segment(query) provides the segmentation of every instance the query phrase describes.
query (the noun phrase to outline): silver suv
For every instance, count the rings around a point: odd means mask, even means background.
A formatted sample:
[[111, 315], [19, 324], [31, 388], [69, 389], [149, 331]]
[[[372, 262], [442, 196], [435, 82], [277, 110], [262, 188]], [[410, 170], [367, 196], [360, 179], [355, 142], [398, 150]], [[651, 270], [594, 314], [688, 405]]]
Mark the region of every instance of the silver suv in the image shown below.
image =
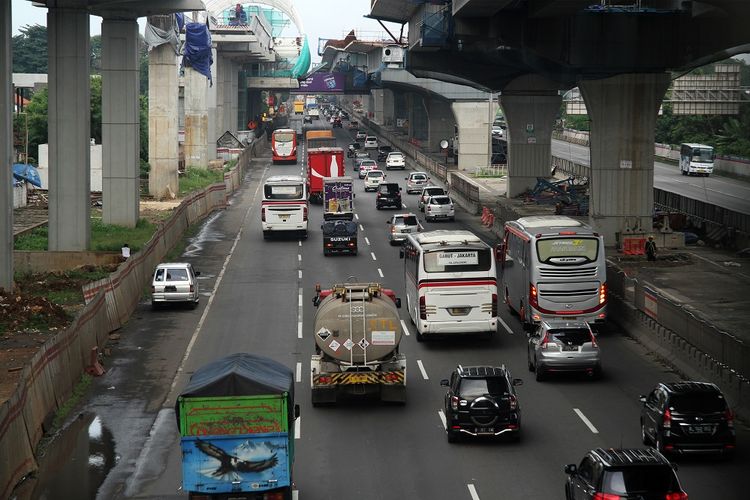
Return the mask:
[[535, 372], [537, 381], [541, 381], [549, 372], [564, 372], [577, 371], [584, 372], [592, 377], [597, 378], [601, 375], [601, 365], [600, 350], [590, 326], [585, 321], [569, 321], [560, 319], [542, 321], [536, 330], [528, 335], [527, 359], [529, 370]]
[[445, 189], [439, 186], [425, 186], [422, 190], [419, 196], [418, 201], [418, 207], [423, 213], [425, 210], [425, 204], [428, 198], [432, 196], [439, 195], [447, 195]]
[[152, 280], [151, 293], [152, 291], [152, 306], [155, 310], [160, 304], [178, 302], [187, 303], [194, 308], [198, 305], [199, 299], [199, 285], [197, 279], [200, 273], [193, 270], [193, 268], [190, 263], [161, 263], [156, 268]]
[[386, 222], [390, 227], [388, 237], [391, 245], [406, 240], [408, 234], [420, 232], [423, 228], [419, 222], [416, 215], [412, 213], [403, 213], [394, 215]]
[[422, 188], [428, 185], [430, 179], [425, 172], [413, 172], [405, 179], [407, 183], [406, 191], [408, 194], [421, 192]]

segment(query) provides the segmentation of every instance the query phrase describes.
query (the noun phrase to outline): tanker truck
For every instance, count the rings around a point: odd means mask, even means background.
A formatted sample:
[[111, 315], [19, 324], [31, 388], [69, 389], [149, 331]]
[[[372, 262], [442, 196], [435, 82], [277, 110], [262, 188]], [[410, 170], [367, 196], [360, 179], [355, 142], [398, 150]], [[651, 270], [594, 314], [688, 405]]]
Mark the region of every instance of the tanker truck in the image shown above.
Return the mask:
[[335, 403], [339, 394], [379, 396], [382, 401], [401, 403], [406, 402], [406, 355], [399, 353], [399, 344], [403, 334], [397, 309], [402, 303], [392, 290], [383, 287], [377, 283], [347, 283], [334, 285], [329, 290], [321, 290], [320, 285], [316, 285], [316, 294], [312, 302], [317, 308], [314, 323], [315, 353], [311, 361], [311, 389], [313, 407], [326, 403]]

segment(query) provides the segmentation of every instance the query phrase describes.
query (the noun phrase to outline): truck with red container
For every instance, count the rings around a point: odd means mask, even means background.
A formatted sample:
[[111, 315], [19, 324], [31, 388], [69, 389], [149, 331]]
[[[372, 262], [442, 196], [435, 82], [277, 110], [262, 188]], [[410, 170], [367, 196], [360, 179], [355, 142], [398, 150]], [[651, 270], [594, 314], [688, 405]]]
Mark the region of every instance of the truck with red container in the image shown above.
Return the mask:
[[308, 191], [311, 201], [318, 203], [322, 203], [324, 184], [323, 179], [327, 177], [341, 177], [345, 175], [344, 154], [343, 149], [338, 147], [322, 147], [307, 149], [307, 175]]

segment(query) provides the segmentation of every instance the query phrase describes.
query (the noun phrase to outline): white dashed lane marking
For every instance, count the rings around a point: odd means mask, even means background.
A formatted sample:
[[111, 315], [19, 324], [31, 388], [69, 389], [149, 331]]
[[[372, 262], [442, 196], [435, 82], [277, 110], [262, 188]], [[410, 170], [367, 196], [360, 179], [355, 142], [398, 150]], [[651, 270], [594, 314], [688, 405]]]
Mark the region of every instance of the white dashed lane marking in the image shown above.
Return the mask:
[[372, 258], [375, 262], [377, 259], [375, 255], [374, 252], [371, 252], [371, 253]]
[[447, 429], [447, 423], [445, 414], [444, 414], [443, 410], [438, 410], [438, 415], [441, 421], [444, 428], [445, 429]]
[[295, 379], [297, 383], [301, 382], [302, 364], [301, 362], [297, 362], [296, 365], [296, 375]]
[[417, 364], [422, 375], [424, 379], [425, 380], [429, 380], [429, 377], [427, 373], [421, 360], [417, 360]]
[[479, 497], [475, 487], [474, 484], [468, 484], [467, 486], [472, 499], [473, 500], [480, 500], [480, 497]]
[[366, 237], [365, 236], [365, 241], [368, 246], [370, 245], [370, 242], [368, 238]]
[[409, 336], [410, 334], [409, 330], [404, 320], [401, 320], [402, 329], [405, 335]]
[[573, 410], [586, 425], [591, 431], [592, 433], [597, 434], [600, 432], [598, 430], [591, 422], [579, 409], [575, 408]]
[[383, 269], [378, 268], [378, 272], [380, 277], [383, 278], [384, 276], [382, 270]]
[[504, 328], [509, 334], [513, 335], [514, 333], [510, 327], [505, 323], [503, 319], [498, 316], [498, 320]]

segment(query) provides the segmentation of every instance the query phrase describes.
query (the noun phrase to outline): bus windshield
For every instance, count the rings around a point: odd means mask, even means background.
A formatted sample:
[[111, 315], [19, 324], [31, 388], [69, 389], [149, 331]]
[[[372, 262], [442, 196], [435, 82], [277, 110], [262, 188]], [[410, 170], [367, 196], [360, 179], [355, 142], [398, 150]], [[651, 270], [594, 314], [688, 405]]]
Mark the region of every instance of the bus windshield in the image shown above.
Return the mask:
[[698, 149], [693, 149], [692, 154], [692, 161], [703, 163], [708, 163], [713, 162], [714, 156], [713, 149], [707, 148], [702, 148]]
[[424, 267], [426, 272], [431, 273], [454, 272], [480, 272], [489, 271], [491, 267], [491, 254], [489, 249], [474, 248], [476, 249], [449, 249], [428, 251], [424, 253]]
[[304, 193], [302, 184], [296, 184], [292, 185], [264, 185], [264, 195], [266, 200], [292, 200], [301, 199]]
[[294, 138], [294, 133], [292, 132], [275, 132], [273, 137], [276, 142], [291, 142]]
[[[539, 261], [543, 263], [554, 264], [569, 263], [578, 263], [578, 259], [583, 258], [589, 262], [596, 261], [599, 249], [599, 240], [595, 238], [578, 238], [571, 237], [567, 238], [551, 238], [541, 239], [537, 241], [537, 252]], [[574, 259], [572, 262], [566, 259]]]

